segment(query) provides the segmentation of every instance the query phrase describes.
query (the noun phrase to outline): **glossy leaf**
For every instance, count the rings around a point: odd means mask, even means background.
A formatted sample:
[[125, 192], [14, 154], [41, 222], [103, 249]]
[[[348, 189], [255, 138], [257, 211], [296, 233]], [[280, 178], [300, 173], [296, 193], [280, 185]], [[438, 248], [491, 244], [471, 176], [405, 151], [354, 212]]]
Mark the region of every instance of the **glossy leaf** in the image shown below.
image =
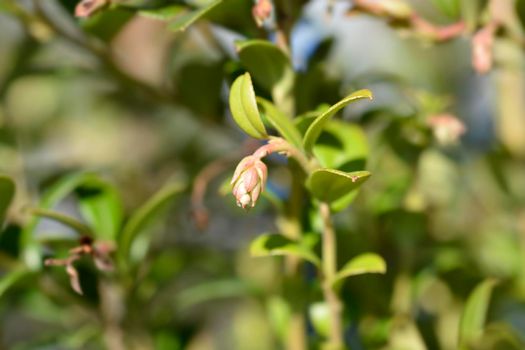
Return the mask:
[[245, 74], [237, 78], [232, 85], [231, 88], [229, 100], [230, 108], [233, 118], [241, 129], [254, 138], [263, 139], [267, 138], [267, 134], [259, 113], [257, 106], [255, 94], [249, 73], [245, 73]]
[[487, 279], [476, 286], [474, 290], [468, 298], [460, 321], [459, 338], [459, 348], [463, 350], [469, 349], [482, 337], [486, 316], [490, 301], [492, 291], [497, 282], [493, 279]]
[[262, 110], [266, 118], [279, 133], [283, 137], [289, 142], [301, 150], [303, 148], [302, 143], [302, 139], [301, 135], [298, 130], [293, 123], [292, 120], [285, 115], [275, 106], [269, 101], [262, 98], [257, 97], [256, 99]]
[[152, 9], [147, 9], [139, 11], [138, 14], [141, 16], [158, 20], [165, 21], [169, 21], [182, 14], [180, 13], [186, 9], [186, 6], [176, 5], [171, 5], [163, 7]]
[[126, 223], [119, 237], [119, 255], [123, 263], [126, 263], [129, 257], [130, 249], [135, 238], [142, 232], [148, 228], [162, 212], [165, 208], [185, 187], [185, 185], [181, 183], [174, 183], [163, 188], [136, 210]]
[[337, 200], [346, 195], [360, 186], [371, 176], [370, 172], [366, 171], [345, 172], [333, 169], [318, 169], [311, 174], [307, 181], [307, 186], [312, 194], [318, 199], [325, 202], [332, 202]]
[[123, 218], [123, 212], [121, 200], [115, 188], [97, 177], [92, 177], [94, 178], [84, 182], [76, 191], [77, 196], [79, 201], [81, 214], [93, 229], [96, 238], [106, 240], [115, 240], [120, 229]]
[[295, 75], [289, 58], [285, 52], [271, 42], [263, 40], [248, 40], [236, 42], [236, 47], [238, 51], [240, 61], [252, 75], [255, 80], [264, 88], [271, 93], [274, 101], [277, 105], [287, 111], [293, 108], [290, 104], [290, 97], [293, 90], [293, 86]]
[[207, 5], [200, 8], [196, 10], [189, 12], [178, 17], [173, 21], [169, 25], [169, 29], [173, 31], [184, 31], [191, 25], [198, 20], [205, 16], [218, 5], [223, 1], [221, 0], [217, 0], [211, 2]]
[[372, 94], [369, 90], [365, 89], [354, 92], [337, 103], [333, 105], [327, 110], [316, 118], [308, 128], [305, 134], [303, 141], [304, 148], [309, 152], [311, 152], [314, 145], [318, 138], [321, 134], [324, 128], [330, 119], [340, 110], [352, 102], [363, 99], [372, 99]]
[[253, 78], [265, 88], [271, 91], [274, 86], [284, 77], [286, 70], [292, 70], [291, 64], [288, 56], [279, 48], [271, 42], [264, 40], [248, 40], [246, 41], [239, 41], [235, 43], [241, 62], [253, 76]]
[[377, 273], [383, 274], [386, 273], [386, 264], [382, 257], [376, 254], [372, 253], [364, 253], [353, 258], [344, 265], [341, 270], [338, 271], [332, 282], [334, 286], [338, 284], [348, 277], [364, 274]]
[[8, 209], [14, 197], [15, 193], [15, 185], [14, 181], [10, 178], [6, 176], [0, 175], [0, 230], [1, 228]]
[[307, 247], [280, 234], [264, 234], [253, 240], [250, 246], [251, 255], [255, 257], [276, 256], [285, 256], [290, 255], [297, 256], [314, 264], [319, 267], [321, 264], [320, 260], [313, 251], [312, 251]]

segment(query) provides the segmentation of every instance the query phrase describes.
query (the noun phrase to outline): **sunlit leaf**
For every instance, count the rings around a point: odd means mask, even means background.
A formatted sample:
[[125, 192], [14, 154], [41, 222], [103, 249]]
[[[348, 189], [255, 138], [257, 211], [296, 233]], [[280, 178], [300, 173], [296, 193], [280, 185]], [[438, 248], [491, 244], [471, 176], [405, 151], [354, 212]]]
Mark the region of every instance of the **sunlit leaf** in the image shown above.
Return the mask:
[[366, 171], [345, 172], [333, 169], [316, 169], [310, 176], [307, 181], [307, 186], [314, 197], [322, 201], [330, 203], [339, 199], [362, 185], [370, 176], [370, 172]]
[[7, 211], [14, 197], [15, 193], [15, 185], [14, 181], [10, 178], [6, 176], [0, 175], [0, 229], [2, 228], [3, 222]]
[[303, 140], [304, 148], [309, 152], [311, 152], [314, 145], [327, 123], [337, 112], [352, 102], [363, 99], [372, 99], [372, 94], [370, 90], [364, 89], [355, 92], [349, 95], [337, 103], [333, 105], [327, 110], [316, 118], [312, 123], [307, 130]]
[[267, 134], [259, 113], [257, 106], [256, 98], [249, 73], [245, 73], [245, 74], [237, 78], [234, 82], [231, 87], [229, 100], [230, 108], [233, 118], [241, 129], [254, 138], [263, 139], [267, 138]]
[[337, 273], [332, 282], [333, 285], [335, 286], [341, 282], [346, 278], [353, 276], [364, 274], [378, 273], [382, 274], [386, 273], [386, 264], [382, 257], [376, 254], [372, 253], [364, 253], [353, 258], [344, 265]]
[[471, 349], [473, 345], [477, 343], [481, 338], [483, 334], [484, 326], [487, 313], [493, 288], [496, 285], [497, 281], [493, 279], [488, 279], [478, 284], [468, 298], [460, 321], [459, 338], [459, 348], [462, 350], [466, 350]]
[[301, 135], [298, 130], [293, 123], [292, 120], [285, 115], [279, 110], [271, 102], [266, 100], [262, 98], [257, 97], [257, 102], [262, 108], [262, 112], [265, 114], [266, 118], [281, 135], [283, 137], [289, 142], [300, 149], [302, 149], [302, 140]]
[[253, 240], [250, 246], [251, 255], [255, 257], [274, 256], [283, 256], [290, 255], [297, 256], [314, 264], [319, 267], [321, 264], [320, 260], [313, 251], [311, 251], [308, 247], [279, 234], [264, 234]]
[[221, 0], [217, 0], [211, 2], [207, 5], [200, 8], [196, 10], [189, 12], [178, 17], [169, 24], [169, 29], [173, 31], [184, 31], [191, 25], [199, 19], [204, 17], [212, 10], [223, 1]]
[[163, 188], [136, 210], [125, 224], [119, 237], [119, 242], [118, 251], [121, 262], [125, 264], [129, 258], [130, 249], [134, 240], [138, 235], [149, 227], [155, 221], [165, 208], [186, 186], [182, 183], [173, 183]]

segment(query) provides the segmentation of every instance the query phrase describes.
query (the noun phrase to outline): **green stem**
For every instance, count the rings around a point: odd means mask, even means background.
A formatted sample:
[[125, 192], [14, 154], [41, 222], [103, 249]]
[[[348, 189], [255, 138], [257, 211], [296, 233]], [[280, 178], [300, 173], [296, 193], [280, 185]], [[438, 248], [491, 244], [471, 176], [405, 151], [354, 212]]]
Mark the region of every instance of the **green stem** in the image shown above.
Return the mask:
[[330, 331], [328, 342], [329, 349], [344, 349], [342, 315], [343, 307], [338, 295], [333, 288], [331, 282], [336, 274], [337, 270], [337, 251], [336, 234], [332, 222], [329, 204], [322, 202], [319, 207], [320, 214], [322, 219], [324, 228], [322, 237], [322, 247], [323, 289], [324, 297], [329, 309]]

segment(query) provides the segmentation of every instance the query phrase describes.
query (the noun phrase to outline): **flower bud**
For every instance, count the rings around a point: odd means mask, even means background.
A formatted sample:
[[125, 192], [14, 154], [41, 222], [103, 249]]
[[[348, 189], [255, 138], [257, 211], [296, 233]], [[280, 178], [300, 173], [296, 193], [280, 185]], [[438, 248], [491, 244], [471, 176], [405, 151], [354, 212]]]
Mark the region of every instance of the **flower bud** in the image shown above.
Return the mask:
[[244, 158], [238, 165], [234, 173], [231, 183], [233, 186], [232, 192], [237, 201], [237, 205], [245, 209], [248, 207], [254, 207], [255, 204], [260, 194], [264, 189], [267, 176], [267, 166], [257, 157], [252, 155]]
[[474, 36], [472, 40], [472, 64], [474, 68], [478, 73], [483, 74], [487, 73], [492, 67], [493, 61], [493, 57], [492, 50], [494, 39], [495, 29], [494, 25], [488, 25], [477, 32]]
[[452, 145], [458, 142], [460, 136], [466, 132], [466, 128], [462, 121], [450, 114], [441, 114], [429, 117], [428, 124], [431, 128], [433, 132], [435, 137], [440, 144], [444, 146]]

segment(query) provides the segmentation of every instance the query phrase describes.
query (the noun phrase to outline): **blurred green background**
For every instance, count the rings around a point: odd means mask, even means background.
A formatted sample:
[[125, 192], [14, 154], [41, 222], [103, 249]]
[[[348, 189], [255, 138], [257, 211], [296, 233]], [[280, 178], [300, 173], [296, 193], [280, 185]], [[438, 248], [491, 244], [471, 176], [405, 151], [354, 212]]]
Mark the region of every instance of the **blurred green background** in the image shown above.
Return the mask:
[[[170, 30], [170, 17], [151, 10], [173, 5], [196, 9], [206, 1], [120, 1], [84, 20], [73, 17], [76, 0], [0, 0], [0, 173], [16, 180], [16, 196], [7, 214], [0, 241], [0, 349], [283, 349], [289, 320], [287, 300], [322, 301], [310, 266], [302, 266], [305, 283], [301, 290], [283, 284], [281, 258], [251, 258], [248, 243], [262, 232], [276, 232], [276, 211], [268, 197], [247, 213], [236, 207], [227, 185], [237, 161], [257, 146], [233, 122], [228, 109], [228, 91], [233, 79], [245, 70], [236, 55], [234, 39], [272, 39], [271, 30], [258, 29], [251, 15], [252, 0], [226, 0], [185, 31]], [[335, 215], [340, 261], [364, 251], [378, 252], [387, 260], [387, 275], [364, 275], [345, 282], [342, 297], [345, 303], [346, 339], [351, 349], [457, 349], [459, 323], [469, 295], [481, 281], [497, 281], [490, 299], [482, 340], [475, 349], [525, 349], [525, 83], [524, 36], [525, 0], [511, 1], [515, 15], [497, 32], [493, 47], [494, 67], [488, 74], [477, 74], [471, 64], [472, 34], [487, 21], [486, 0], [412, 1], [412, 7], [433, 24], [445, 25], [464, 19], [468, 26], [463, 34], [442, 43], [420, 37], [401, 25], [363, 14], [349, 14], [351, 1], [275, 1], [289, 12], [291, 58], [296, 72], [294, 109], [297, 115], [337, 101], [353, 90], [369, 88], [375, 100], [346, 107], [341, 118], [366, 134], [367, 168], [373, 175], [351, 206]], [[84, 295], [75, 294], [62, 267], [41, 266], [45, 257], [63, 257], [77, 244], [75, 230], [47, 218], [34, 219], [27, 208], [45, 207], [92, 224], [95, 216], [110, 238], [122, 230], [121, 223], [136, 214], [146, 202], [155, 207], [155, 214], [131, 234], [129, 263], [116, 279], [111, 272], [98, 272], [87, 258], [77, 264]], [[269, 194], [286, 199], [290, 177], [280, 157], [270, 159]], [[443, 115], [453, 115], [463, 122], [467, 131], [457, 139], [428, 121]], [[314, 349], [321, 336], [306, 307], [307, 333]], [[313, 232], [316, 228], [306, 211], [301, 218]], [[269, 96], [263, 85], [255, 87], [262, 96]]]

